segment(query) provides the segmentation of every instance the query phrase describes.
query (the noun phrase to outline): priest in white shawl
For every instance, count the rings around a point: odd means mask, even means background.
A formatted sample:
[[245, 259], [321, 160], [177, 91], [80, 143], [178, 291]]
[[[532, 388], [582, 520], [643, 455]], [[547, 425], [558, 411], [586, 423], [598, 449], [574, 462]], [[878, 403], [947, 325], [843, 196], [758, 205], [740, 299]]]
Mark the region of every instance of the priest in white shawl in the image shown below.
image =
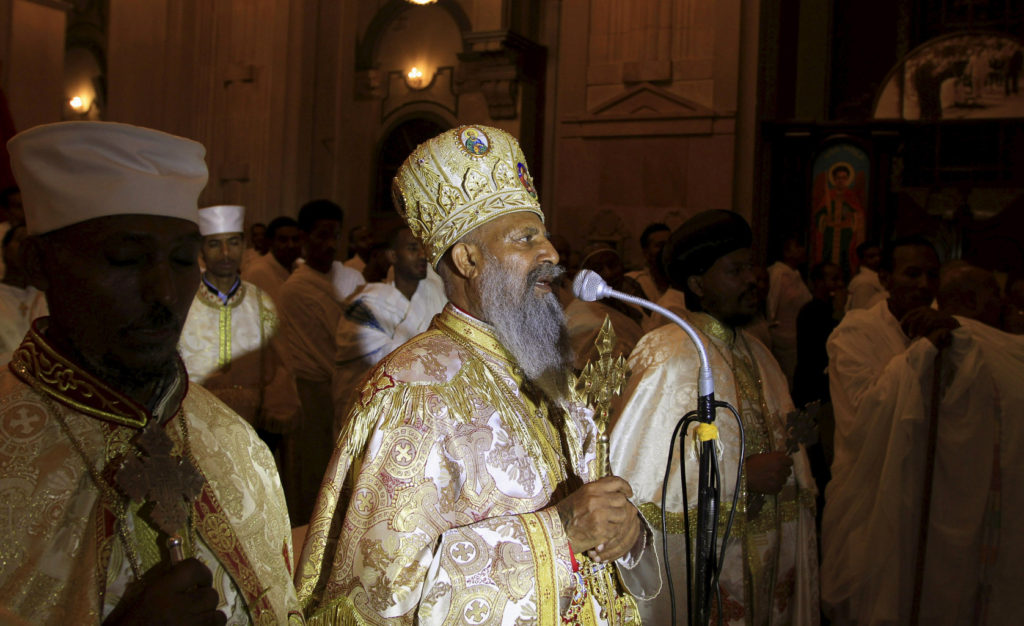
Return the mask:
[[204, 386], [252, 425], [273, 450], [279, 442], [281, 434], [288, 431], [297, 420], [299, 407], [294, 383], [273, 343], [278, 327], [278, 318], [273, 301], [263, 290], [239, 277], [239, 269], [244, 251], [244, 207], [236, 205], [218, 205], [199, 209], [199, 229], [202, 240], [200, 255], [207, 269], [201, 274], [200, 284], [187, 316], [178, 347], [191, 381]]
[[385, 282], [369, 283], [346, 303], [336, 331], [336, 368], [333, 385], [335, 409], [335, 434], [340, 430], [341, 420], [348, 412], [357, 383], [383, 358], [410, 339], [426, 330], [434, 316], [442, 310], [447, 301], [443, 286], [427, 277], [427, 260], [423, 246], [408, 227], [401, 227], [391, 235], [386, 255], [393, 270], [393, 279]]
[[[910, 624], [915, 602], [919, 607], [919, 624], [1006, 624], [1019, 622], [1020, 610], [1015, 596], [1024, 561], [1024, 543], [1017, 519], [1024, 512], [1021, 421], [1024, 410], [1024, 341], [982, 323], [930, 308], [939, 280], [939, 261], [930, 243], [921, 237], [898, 240], [887, 248], [880, 273], [890, 297], [866, 310], [850, 310], [828, 341], [829, 371], [835, 414], [835, 456], [823, 520], [822, 603], [836, 624]], [[923, 514], [922, 498], [929, 466], [934, 468], [928, 511]], [[930, 422], [936, 423], [934, 454], [928, 455]]]
[[[785, 377], [767, 347], [741, 328], [755, 313], [759, 302], [751, 256], [752, 232], [743, 218], [736, 213], [718, 210], [699, 213], [674, 232], [664, 251], [666, 268], [673, 286], [686, 294], [689, 322], [696, 328], [708, 350], [714, 375], [716, 399], [728, 402], [739, 411], [746, 435], [746, 454], [739, 498], [719, 583], [722, 615], [712, 601], [712, 620], [725, 624], [817, 624], [819, 619], [817, 558], [814, 516], [815, 487], [802, 446], [790, 452], [785, 432], [786, 417], [793, 409]], [[632, 373], [623, 396], [625, 402], [611, 436], [612, 469], [631, 483], [642, 513], [655, 529], [655, 545], [662, 551], [662, 482], [674, 427], [683, 414], [697, 406], [698, 354], [689, 338], [672, 323], [643, 336], [628, 360]], [[680, 622], [685, 621], [687, 592], [684, 524], [690, 524], [691, 536], [696, 536], [697, 459], [690, 453], [685, 460], [688, 500], [684, 503], [680, 485], [682, 464], [677, 454], [670, 469], [666, 506], [668, 553]], [[731, 415], [719, 410], [721, 493], [719, 538], [730, 513], [740, 452], [738, 427]], [[666, 586], [654, 601], [637, 600], [645, 623], [669, 624], [670, 597]], [[684, 448], [693, 450], [692, 428]]]

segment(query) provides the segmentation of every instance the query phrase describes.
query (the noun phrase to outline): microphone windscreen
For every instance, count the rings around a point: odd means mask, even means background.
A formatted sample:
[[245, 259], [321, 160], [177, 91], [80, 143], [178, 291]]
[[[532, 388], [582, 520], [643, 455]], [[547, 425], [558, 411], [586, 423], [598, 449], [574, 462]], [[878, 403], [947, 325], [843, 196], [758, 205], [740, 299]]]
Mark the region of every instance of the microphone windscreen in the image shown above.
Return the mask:
[[595, 272], [584, 269], [579, 271], [574, 279], [573, 288], [573, 292], [576, 297], [583, 301], [590, 302], [595, 301], [604, 296], [608, 288], [605, 282], [601, 276]]

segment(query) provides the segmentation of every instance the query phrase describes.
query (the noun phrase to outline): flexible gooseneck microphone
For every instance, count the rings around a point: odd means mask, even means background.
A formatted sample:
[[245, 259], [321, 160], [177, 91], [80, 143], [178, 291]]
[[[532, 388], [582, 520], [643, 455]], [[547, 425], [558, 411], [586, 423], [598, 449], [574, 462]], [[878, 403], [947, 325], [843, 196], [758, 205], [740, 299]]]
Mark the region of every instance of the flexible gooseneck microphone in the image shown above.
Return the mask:
[[714, 420], [713, 406], [714, 381], [707, 350], [699, 336], [691, 325], [670, 311], [650, 301], [612, 289], [599, 274], [590, 270], [580, 270], [576, 276], [573, 285], [574, 295], [581, 300], [591, 302], [607, 297], [618, 299], [659, 313], [683, 329], [689, 337], [699, 353], [700, 367], [698, 375], [698, 403], [703, 405], [702, 400], [706, 400], [706, 407], [699, 406], [701, 421], [711, 424]]
[[[682, 430], [680, 441], [681, 454], [688, 424], [695, 422], [711, 425], [715, 420], [715, 410], [719, 407], [730, 409], [736, 418], [740, 434], [740, 465], [737, 471], [737, 483], [733, 496], [733, 506], [722, 537], [722, 552], [716, 554], [720, 480], [715, 444], [717, 433], [705, 437], [698, 432], [700, 444], [698, 480], [697, 533], [693, 566], [695, 571], [691, 577], [690, 539], [689, 524], [685, 524], [687, 562], [686, 567], [691, 584], [688, 589], [693, 601], [687, 603], [689, 625], [709, 623], [712, 595], [721, 600], [718, 594], [718, 578], [724, 558], [724, 552], [736, 507], [745, 445], [741, 422], [734, 408], [723, 402], [716, 402], [714, 398], [714, 381], [707, 350], [700, 337], [691, 325], [667, 309], [647, 300], [614, 290], [595, 271], [581, 270], [574, 279], [573, 294], [582, 301], [592, 302], [609, 296], [659, 313], [682, 329], [690, 338], [699, 354], [698, 391], [697, 411], [686, 414], [678, 423], [669, 444], [669, 455], [662, 492], [662, 528], [665, 528], [665, 498], [673, 456], [673, 444], [677, 433]], [[663, 532], [665, 563], [671, 597], [673, 623], [677, 623], [674, 588], [671, 582], [671, 569], [668, 558], [667, 533]], [[681, 467], [684, 508], [687, 501], [685, 467]], [[720, 605], [718, 613], [721, 622], [722, 611]]]

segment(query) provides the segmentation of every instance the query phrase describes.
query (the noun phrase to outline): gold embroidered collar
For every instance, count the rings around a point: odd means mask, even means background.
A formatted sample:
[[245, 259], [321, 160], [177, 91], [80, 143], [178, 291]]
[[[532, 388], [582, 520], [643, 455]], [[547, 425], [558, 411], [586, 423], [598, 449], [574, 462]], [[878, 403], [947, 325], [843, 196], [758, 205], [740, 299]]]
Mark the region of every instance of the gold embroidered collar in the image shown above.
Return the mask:
[[501, 363], [518, 374], [514, 359], [501, 343], [496, 336], [493, 327], [448, 303], [439, 315], [434, 319], [433, 324], [439, 329], [469, 343], [478, 350]]
[[734, 345], [737, 335], [736, 330], [726, 325], [709, 314], [702, 312], [690, 312], [688, 315], [690, 322], [698, 329], [705, 334], [723, 342], [731, 349]]
[[[60, 354], [44, 337], [49, 318], [40, 318], [35, 321], [18, 349], [13, 353], [9, 368], [18, 378], [62, 404], [91, 417], [134, 428], [143, 428], [152, 416], [147, 409], [130, 398], [111, 388], [81, 367]], [[184, 396], [186, 387], [182, 385], [172, 385], [169, 389], [179, 397], [172, 399], [178, 405]]]

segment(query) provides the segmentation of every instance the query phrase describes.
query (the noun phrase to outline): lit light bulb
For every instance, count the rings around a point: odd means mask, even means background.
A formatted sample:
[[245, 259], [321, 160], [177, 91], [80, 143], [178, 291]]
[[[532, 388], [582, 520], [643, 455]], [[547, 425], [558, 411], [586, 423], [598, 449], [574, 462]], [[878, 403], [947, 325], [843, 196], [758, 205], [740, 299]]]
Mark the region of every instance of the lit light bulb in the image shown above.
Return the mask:
[[407, 83], [410, 88], [417, 89], [422, 88], [424, 83], [423, 72], [416, 67], [412, 67], [407, 74]]
[[87, 109], [83, 100], [80, 96], [74, 96], [69, 100], [69, 104], [73, 110], [80, 113]]
[[409, 2], [413, 4], [420, 5], [427, 5], [435, 3], [438, 0], [406, 0]]

